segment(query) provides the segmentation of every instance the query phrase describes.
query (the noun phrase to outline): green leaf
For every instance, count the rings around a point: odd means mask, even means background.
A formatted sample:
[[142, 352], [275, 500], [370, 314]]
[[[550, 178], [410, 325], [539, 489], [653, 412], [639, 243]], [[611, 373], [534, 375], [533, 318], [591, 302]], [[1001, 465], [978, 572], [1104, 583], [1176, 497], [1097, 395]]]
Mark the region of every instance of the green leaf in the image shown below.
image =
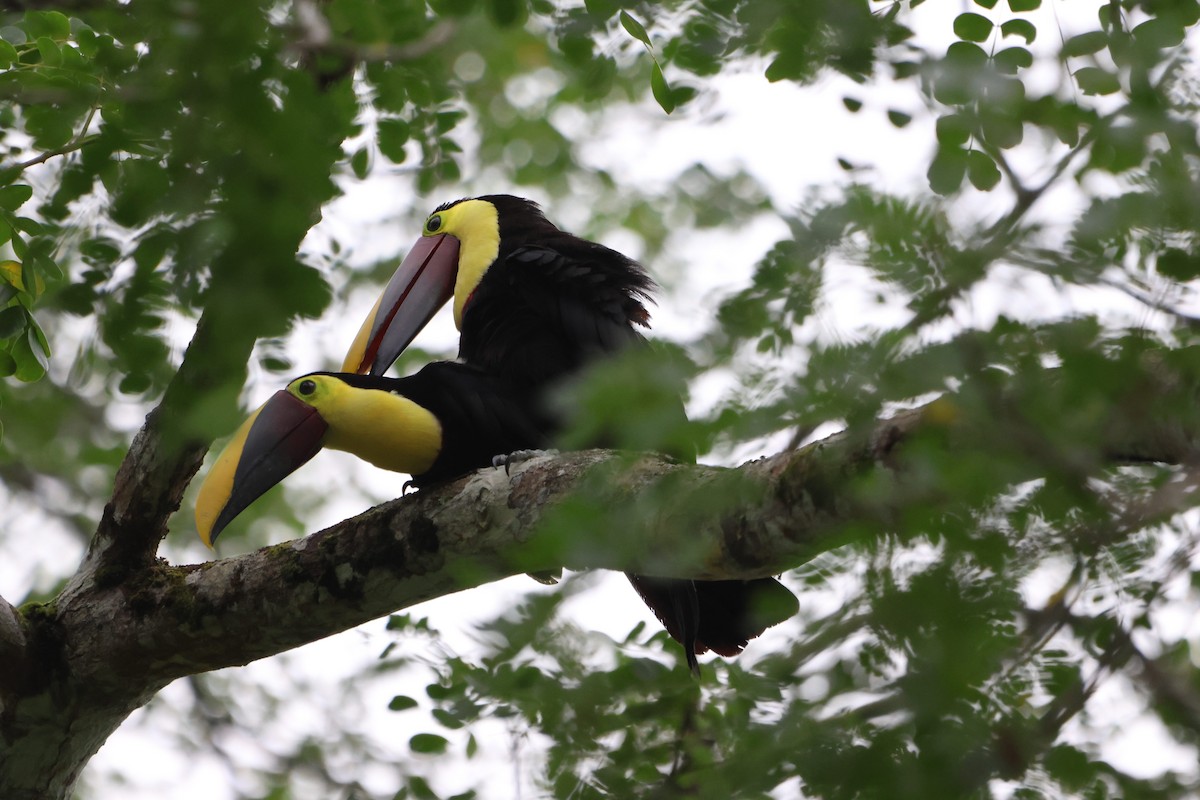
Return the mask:
[[614, 0], [585, 0], [584, 6], [588, 14], [600, 21], [605, 21], [609, 20], [619, 7], [619, 3]]
[[1023, 125], [1021, 119], [1011, 114], [1005, 113], [985, 106], [981, 111], [980, 120], [980, 125], [982, 136], [989, 144], [1002, 149], [1008, 149], [1019, 145], [1023, 139]]
[[1105, 31], [1113, 31], [1114, 9], [1117, 21], [1120, 21], [1121, 12], [1119, 6], [1115, 7], [1110, 3], [1105, 3], [1100, 5], [1097, 11], [1099, 23]]
[[449, 132], [454, 129], [458, 122], [466, 116], [465, 111], [457, 110], [443, 111], [438, 113], [435, 118], [436, 130], [439, 134], [444, 134]]
[[413, 797], [417, 800], [441, 800], [440, 796], [431, 788], [426, 780], [420, 776], [416, 775], [411, 775], [406, 778], [407, 787], [412, 793]]
[[1008, 0], [1009, 7], [1013, 12], [1018, 13], [1033, 11], [1040, 7], [1042, 0]]
[[77, 121], [77, 114], [72, 110], [46, 105], [27, 107], [26, 118], [26, 130], [33, 135], [36, 147], [47, 150], [53, 150], [63, 146], [74, 137], [74, 126]]
[[1033, 62], [1033, 57], [1030, 51], [1023, 47], [1016, 46], [1003, 49], [993, 56], [993, 61], [1001, 72], [1007, 74], [1016, 74], [1020, 69], [1030, 67]]
[[425, 754], [438, 754], [443, 753], [446, 749], [449, 741], [444, 737], [436, 734], [424, 733], [414, 735], [410, 738], [409, 743], [410, 748], [413, 752]]
[[59, 46], [54, 40], [43, 35], [36, 40], [36, 45], [43, 64], [52, 67], [59, 67], [62, 63], [62, 57]]
[[122, 251], [118, 244], [107, 238], [91, 238], [86, 240], [79, 245], [79, 252], [88, 264], [95, 267], [111, 268], [122, 255]]
[[1083, 67], [1075, 72], [1074, 76], [1081, 91], [1087, 95], [1106, 95], [1115, 93], [1120, 90], [1120, 84], [1117, 76], [1099, 67]]
[[1001, 172], [992, 158], [984, 152], [977, 150], [967, 152], [967, 175], [972, 185], [982, 191], [990, 191], [1001, 181]]
[[1137, 42], [1154, 48], [1163, 49], [1178, 47], [1185, 39], [1185, 28], [1175, 20], [1160, 17], [1138, 24], [1132, 31], [1132, 35]]
[[[62, 270], [56, 261], [48, 255], [44, 254], [38, 254], [33, 260], [34, 266], [41, 271], [42, 274], [53, 280], [60, 280], [64, 275]], [[39, 287], [39, 291], [35, 293], [40, 295], [40, 289], [45, 287]], [[35, 286], [41, 283], [39, 282]]]
[[7, 41], [0, 39], [0, 69], [7, 68], [18, 61], [19, 55], [15, 47]]
[[675, 108], [675, 100], [658, 63], [654, 62], [652, 66], [651, 83], [652, 93], [655, 99], [667, 114], [672, 113]]
[[382, 154], [394, 163], [399, 164], [404, 162], [407, 156], [406, 145], [410, 138], [411, 132], [411, 127], [406, 121], [399, 119], [385, 119], [379, 121], [377, 129], [377, 139], [379, 148]]
[[622, 25], [629, 34], [648, 47], [652, 46], [647, 32], [643, 25], [623, 9], [620, 13], [619, 18]]
[[25, 330], [27, 313], [21, 305], [12, 305], [0, 310], [0, 339], [8, 339]]
[[997, 4], [998, 0], [974, 0], [974, 4], [981, 7], [988, 9], [992, 9]]
[[14, 211], [32, 197], [33, 191], [31, 186], [21, 184], [17, 184], [0, 188], [0, 207], [9, 211]]
[[1103, 31], [1092, 31], [1071, 37], [1063, 44], [1062, 53], [1063, 57], [1078, 57], [1098, 52], [1109, 46], [1109, 35]]
[[464, 721], [445, 709], [438, 708], [431, 711], [431, 715], [437, 721], [445, 727], [451, 730], [457, 730], [464, 727]]
[[28, 217], [18, 216], [13, 220], [17, 229], [34, 236], [45, 235], [54, 232], [49, 226], [45, 225], [38, 221]]
[[1156, 263], [1156, 269], [1158, 273], [1174, 281], [1185, 282], [1200, 278], [1200, 259], [1195, 255], [1179, 249], [1172, 248], [1165, 251], [1158, 256]]
[[70, 19], [59, 11], [28, 11], [22, 22], [24, 28], [31, 38], [45, 37], [61, 41], [70, 38]]
[[361, 180], [366, 178], [370, 170], [369, 151], [365, 148], [361, 148], [351, 156], [350, 162], [351, 168], [354, 175]]
[[948, 114], [939, 117], [936, 123], [936, 135], [939, 143], [944, 145], [960, 147], [965, 145], [972, 134], [968, 119], [962, 114]]
[[527, 11], [525, 0], [489, 0], [487, 7], [491, 17], [500, 28], [509, 27], [517, 25], [526, 19]]
[[411, 709], [418, 706], [418, 702], [412, 697], [404, 695], [397, 695], [392, 698], [388, 705], [389, 710], [394, 711], [402, 711]]
[[94, 59], [99, 50], [99, 38], [93, 30], [86, 28], [76, 31], [75, 40], [79, 46], [80, 52], [86, 59]]
[[947, 105], [963, 105], [973, 102], [978, 95], [979, 88], [976, 77], [988, 60], [987, 53], [975, 43], [957, 41], [950, 45], [942, 62], [934, 74], [933, 94], [938, 101]]
[[887, 113], [888, 118], [892, 125], [898, 128], [904, 128], [913, 120], [911, 115], [901, 111], [893, 109], [889, 109]]
[[957, 68], [974, 69], [986, 63], [988, 58], [987, 53], [975, 43], [965, 42], [953, 42], [947, 49], [945, 60], [949, 64]]
[[260, 359], [260, 363], [263, 368], [272, 372], [283, 374], [293, 371], [293, 365], [290, 360], [279, 356], [265, 356]]
[[52, 356], [52, 352], [44, 332], [33, 316], [29, 314], [28, 321], [30, 330], [33, 338], [37, 346], [36, 351], [40, 351], [47, 359], [46, 364], [48, 368], [48, 359]]
[[15, 360], [11, 354], [6, 350], [0, 349], [0, 377], [11, 377], [16, 371], [17, 365]]
[[40, 257], [40, 243], [36, 240], [30, 244], [28, 254], [29, 256], [21, 266], [21, 272], [22, 290], [31, 298], [35, 299], [40, 296], [45, 286], [34, 266], [34, 260]]
[[141, 372], [136, 372], [125, 375], [119, 383], [118, 389], [121, 393], [129, 395], [139, 395], [149, 390], [152, 384], [152, 380], [148, 374]]
[[963, 40], [978, 42], [986, 41], [994, 28], [994, 23], [986, 17], [972, 12], [968, 12], [957, 15], [953, 23], [953, 29], [955, 34]]
[[35, 347], [33, 334], [30, 330], [25, 336], [18, 336], [14, 341], [11, 351], [12, 355], [16, 362], [15, 377], [22, 382], [33, 382], [39, 380], [45, 375], [47, 363], [39, 347]]
[[852, 113], [856, 113], [861, 109], [863, 104], [861, 100], [847, 96], [842, 98], [843, 106]]
[[965, 150], [955, 147], [940, 146], [929, 168], [927, 175], [931, 189], [938, 194], [947, 195], [958, 190], [966, 173], [967, 165], [967, 156]]
[[1036, 38], [1037, 34], [1037, 30], [1035, 26], [1027, 20], [1021, 19], [1012, 19], [1001, 24], [1001, 33], [1005, 36], [1019, 36], [1023, 38], [1027, 44], [1032, 44]]

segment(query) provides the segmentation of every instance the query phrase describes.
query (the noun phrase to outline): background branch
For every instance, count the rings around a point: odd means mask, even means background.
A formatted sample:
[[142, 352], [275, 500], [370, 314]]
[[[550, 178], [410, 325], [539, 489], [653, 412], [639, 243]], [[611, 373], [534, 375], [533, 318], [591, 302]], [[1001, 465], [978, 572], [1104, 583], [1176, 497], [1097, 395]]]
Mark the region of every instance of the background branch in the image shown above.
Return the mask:
[[21, 626], [18, 613], [4, 598], [0, 597], [0, 714], [4, 712], [5, 697], [12, 684], [13, 679], [18, 670], [18, 666], [24, 663], [25, 638]]

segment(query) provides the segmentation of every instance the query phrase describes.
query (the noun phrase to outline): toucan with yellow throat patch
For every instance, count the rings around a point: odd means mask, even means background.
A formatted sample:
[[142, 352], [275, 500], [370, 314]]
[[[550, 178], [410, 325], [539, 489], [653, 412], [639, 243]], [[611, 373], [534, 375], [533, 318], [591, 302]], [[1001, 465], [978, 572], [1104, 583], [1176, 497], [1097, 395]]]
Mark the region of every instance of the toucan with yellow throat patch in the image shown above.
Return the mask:
[[[535, 403], [547, 405], [545, 393], [592, 362], [646, 342], [640, 330], [649, 327], [646, 306], [655, 284], [640, 264], [616, 251], [564, 231], [549, 221], [535, 202], [509, 195], [489, 195], [442, 204], [426, 219], [422, 235], [402, 262], [359, 331], [342, 367], [345, 371], [382, 375], [444, 303], [452, 299], [455, 322], [460, 332], [459, 359], [530, 392]], [[697, 671], [696, 654], [711, 650], [727, 657], [740, 652], [749, 639], [796, 613], [796, 598], [773, 578], [744, 581], [696, 581], [628, 575], [632, 584], [674, 638], [682, 643], [691, 670]], [[549, 440], [558, 432], [559, 420], [550, 419], [544, 433]], [[670, 453], [690, 461], [696, 454]]]
[[638, 329], [648, 327], [649, 315], [644, 305], [655, 285], [641, 265], [614, 250], [559, 230], [532, 201], [508, 195], [490, 195], [442, 204], [427, 218], [421, 238], [409, 251], [365, 321], [343, 363], [343, 371], [383, 374], [444, 303], [453, 298], [454, 320], [460, 332], [459, 359], [520, 386], [541, 387], [571, 375], [591, 361], [644, 341]]
[[221, 532], [247, 506], [326, 447], [345, 451], [382, 468], [411, 475], [413, 484], [420, 487], [451, 479], [491, 464], [494, 455], [545, 446], [546, 421], [537, 416], [534, 404], [510, 385], [467, 365], [453, 362], [433, 362], [411, 376], [401, 378], [322, 372], [301, 376], [274, 395], [243, 423], [211, 468], [202, 485], [196, 503], [196, 528], [203, 542], [211, 548]]

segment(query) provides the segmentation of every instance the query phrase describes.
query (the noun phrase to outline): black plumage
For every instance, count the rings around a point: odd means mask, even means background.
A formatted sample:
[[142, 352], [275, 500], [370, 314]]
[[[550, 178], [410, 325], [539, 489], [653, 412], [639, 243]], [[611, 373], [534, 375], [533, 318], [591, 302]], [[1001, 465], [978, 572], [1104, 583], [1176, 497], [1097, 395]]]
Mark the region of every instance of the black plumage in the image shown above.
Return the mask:
[[654, 282], [637, 262], [611, 249], [564, 232], [548, 221], [534, 202], [507, 195], [490, 195], [476, 198], [494, 204], [498, 213], [500, 241], [499, 253], [464, 306], [458, 356], [466, 362], [521, 385], [540, 388], [574, 374], [588, 362], [645, 340], [637, 330], [648, 326], [649, 315], [644, 305], [654, 288]]
[[[456, 308], [461, 306], [459, 356], [465, 363], [506, 381], [528, 399], [542, 430], [512, 449], [536, 448], [555, 437], [564, 421], [547, 412], [550, 393], [590, 364], [646, 342], [641, 332], [650, 323], [646, 306], [656, 285], [639, 263], [612, 249], [562, 231], [546, 218], [536, 203], [509, 195], [489, 195], [440, 205], [427, 220], [425, 235], [461, 237], [462, 251], [494, 244], [496, 254], [472, 288], [455, 287]], [[795, 611], [795, 597], [771, 578], [747, 581], [697, 581], [629, 575], [632, 584], [672, 636], [683, 643], [690, 668], [697, 671], [696, 655], [710, 649], [722, 655], [736, 655], [749, 640]], [[419, 275], [423, 268], [416, 263], [396, 275]], [[484, 203], [494, 208], [495, 228], [480, 223], [492, 213]], [[669, 454], [683, 460], [694, 460], [694, 452]], [[370, 364], [372, 371], [382, 372], [390, 362]]]

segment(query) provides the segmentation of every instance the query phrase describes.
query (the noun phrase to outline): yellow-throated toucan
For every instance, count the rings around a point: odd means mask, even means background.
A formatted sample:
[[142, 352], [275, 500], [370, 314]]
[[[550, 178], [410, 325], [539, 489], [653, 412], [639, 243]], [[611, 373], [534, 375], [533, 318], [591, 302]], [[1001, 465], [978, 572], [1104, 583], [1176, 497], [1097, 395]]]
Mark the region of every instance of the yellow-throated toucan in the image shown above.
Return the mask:
[[453, 296], [454, 319], [460, 332], [459, 359], [519, 385], [540, 386], [567, 376], [596, 357], [610, 354], [642, 339], [636, 328], [648, 326], [649, 316], [644, 304], [655, 284], [638, 263], [609, 248], [559, 230], [532, 201], [507, 195], [491, 195], [444, 204], [425, 221], [423, 234], [400, 265], [359, 332], [343, 364], [343, 371], [382, 374], [444, 303]]
[[295, 379], [247, 419], [217, 459], [201, 487], [196, 504], [197, 531], [209, 547], [229, 522], [261, 495], [314, 456], [323, 447], [347, 451], [382, 468], [410, 474], [417, 487], [443, 481], [491, 464], [494, 455], [544, 446], [547, 422], [537, 416], [534, 404], [508, 384], [465, 364], [435, 361], [412, 376], [397, 378], [338, 373], [314, 373]]
[[[422, 236], [404, 259], [361, 328], [342, 366], [347, 371], [382, 375], [446, 300], [453, 298], [454, 319], [460, 332], [459, 357], [465, 362], [539, 395], [545, 388], [575, 374], [584, 364], [645, 341], [638, 330], [649, 325], [645, 305], [655, 284], [639, 263], [609, 248], [562, 231], [549, 221], [534, 202], [509, 195], [489, 195], [443, 204], [426, 219]], [[683, 643], [690, 667], [696, 671], [695, 655], [709, 649], [726, 656], [737, 654], [751, 638], [796, 612], [796, 598], [774, 579], [703, 582], [629, 575], [631, 582], [674, 638]], [[543, 435], [552, 439], [558, 422], [549, 419]]]

